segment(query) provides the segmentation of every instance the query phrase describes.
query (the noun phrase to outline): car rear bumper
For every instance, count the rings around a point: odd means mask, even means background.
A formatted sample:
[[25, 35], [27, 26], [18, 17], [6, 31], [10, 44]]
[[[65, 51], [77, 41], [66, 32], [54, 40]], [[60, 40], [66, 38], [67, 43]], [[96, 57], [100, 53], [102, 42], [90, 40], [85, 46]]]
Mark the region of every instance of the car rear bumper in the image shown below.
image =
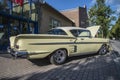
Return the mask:
[[24, 51], [17, 51], [13, 49], [9, 48], [7, 49], [8, 53], [9, 53], [13, 56], [12, 57], [16, 58], [15, 59], [19, 57], [20, 58], [27, 58], [28, 56], [28, 52]]

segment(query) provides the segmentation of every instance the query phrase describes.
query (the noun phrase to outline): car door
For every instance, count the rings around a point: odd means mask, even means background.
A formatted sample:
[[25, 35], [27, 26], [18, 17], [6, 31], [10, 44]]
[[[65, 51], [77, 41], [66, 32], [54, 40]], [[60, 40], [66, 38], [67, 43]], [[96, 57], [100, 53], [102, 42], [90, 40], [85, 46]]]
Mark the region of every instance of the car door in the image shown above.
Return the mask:
[[81, 54], [90, 54], [96, 51], [95, 49], [96, 45], [96, 43], [94, 43], [94, 40], [91, 36], [91, 34], [89, 30], [78, 30], [79, 34], [77, 37], [77, 38], [76, 42], [77, 46], [78, 51], [77, 49], [78, 52], [76, 53]]

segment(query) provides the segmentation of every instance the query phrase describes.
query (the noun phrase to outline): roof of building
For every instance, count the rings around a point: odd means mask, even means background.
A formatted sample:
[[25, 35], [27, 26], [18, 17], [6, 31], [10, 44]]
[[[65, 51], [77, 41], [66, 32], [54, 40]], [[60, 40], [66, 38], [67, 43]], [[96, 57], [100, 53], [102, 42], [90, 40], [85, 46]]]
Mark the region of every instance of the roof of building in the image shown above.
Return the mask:
[[62, 10], [59, 12], [67, 12], [65, 11], [69, 12], [67, 11], [72, 11], [80, 9], [87, 9], [84, 7], [77, 6], [79, 7], [68, 9]]
[[59, 11], [51, 6], [51, 5], [45, 2], [46, 3], [42, 4], [52, 9], [57, 13], [65, 18], [73, 23], [74, 23], [74, 22], [64, 15]]

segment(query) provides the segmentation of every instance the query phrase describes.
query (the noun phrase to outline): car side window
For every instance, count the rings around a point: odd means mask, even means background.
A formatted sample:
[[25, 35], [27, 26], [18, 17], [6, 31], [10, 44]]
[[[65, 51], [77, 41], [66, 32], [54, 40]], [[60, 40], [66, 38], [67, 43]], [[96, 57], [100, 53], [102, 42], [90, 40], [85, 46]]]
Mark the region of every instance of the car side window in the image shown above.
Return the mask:
[[78, 31], [79, 33], [78, 37], [90, 37], [90, 31], [86, 30], [80, 30]]
[[70, 32], [71, 32], [73, 36], [78, 37], [90, 37], [90, 31], [88, 30], [80, 30], [76, 29], [74, 30], [70, 30]]
[[78, 30], [70, 30], [70, 32], [71, 32], [73, 36], [78, 37]]
[[58, 29], [53, 29], [49, 31], [48, 30], [48, 34], [61, 35], [67, 35], [66, 32], [62, 31], [64, 30]]

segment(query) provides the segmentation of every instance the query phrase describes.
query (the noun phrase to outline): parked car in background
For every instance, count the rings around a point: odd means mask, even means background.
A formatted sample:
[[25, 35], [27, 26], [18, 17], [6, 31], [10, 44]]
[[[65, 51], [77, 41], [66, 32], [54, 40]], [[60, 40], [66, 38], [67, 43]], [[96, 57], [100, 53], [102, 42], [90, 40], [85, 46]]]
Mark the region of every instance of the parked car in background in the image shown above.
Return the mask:
[[10, 40], [10, 49], [8, 51], [13, 55], [16, 57], [19, 56], [25, 56], [29, 59], [33, 59], [44, 58], [48, 57], [51, 63], [54, 64], [60, 64], [64, 63], [67, 58], [67, 57], [74, 56], [90, 54], [96, 53], [98, 52], [100, 54], [105, 54], [107, 53], [109, 49], [109, 39], [97, 38], [95, 38], [95, 36], [100, 26], [93, 26], [91, 27], [86, 28], [88, 29], [83, 28], [73, 27], [60, 27], [54, 28], [50, 30], [49, 30], [47, 34], [22, 34], [15, 36], [11, 37]]

